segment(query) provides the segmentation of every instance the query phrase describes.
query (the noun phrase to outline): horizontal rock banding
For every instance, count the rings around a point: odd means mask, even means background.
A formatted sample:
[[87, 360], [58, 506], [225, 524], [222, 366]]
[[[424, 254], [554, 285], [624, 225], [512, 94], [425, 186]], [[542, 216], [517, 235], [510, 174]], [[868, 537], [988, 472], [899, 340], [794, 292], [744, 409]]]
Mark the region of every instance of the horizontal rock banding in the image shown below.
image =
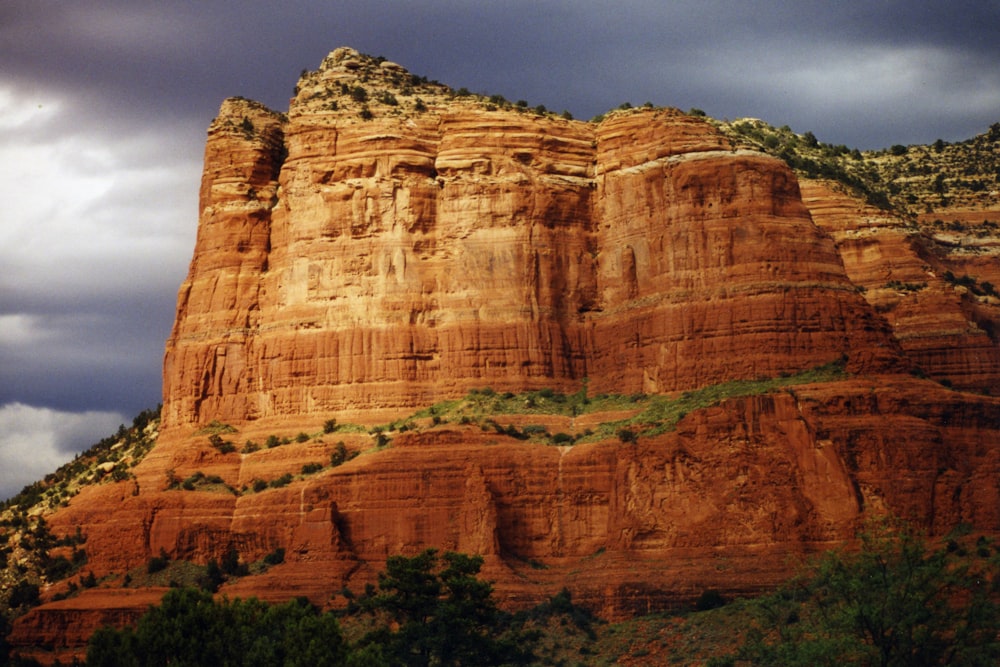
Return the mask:
[[[797, 371], [846, 356], [871, 359], [870, 349], [894, 350], [884, 326], [854, 326], [871, 315], [850, 282], [831, 239], [813, 224], [791, 171], [781, 162], [758, 153], [731, 150], [728, 141], [702, 120], [665, 109], [613, 114], [597, 125], [430, 96], [424, 113], [383, 113], [364, 121], [341, 97], [333, 110], [325, 93], [358, 76], [358, 58], [330, 59], [301, 85], [287, 119], [257, 110], [246, 131], [247, 102], [227, 101], [210, 130], [203, 186], [201, 232], [165, 357], [164, 427], [203, 423], [422, 405], [484, 386], [507, 390], [545, 387], [576, 388], [587, 377], [595, 391], [665, 392], [735, 379]], [[399, 71], [382, 68], [377, 76], [395, 78]]]

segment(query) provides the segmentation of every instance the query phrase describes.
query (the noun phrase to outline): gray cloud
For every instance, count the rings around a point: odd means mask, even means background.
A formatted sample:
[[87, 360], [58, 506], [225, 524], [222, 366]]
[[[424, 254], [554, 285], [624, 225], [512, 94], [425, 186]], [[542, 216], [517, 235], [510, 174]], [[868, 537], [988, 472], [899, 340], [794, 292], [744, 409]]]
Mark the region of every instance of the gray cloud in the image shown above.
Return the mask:
[[124, 420], [119, 413], [94, 411], [81, 413], [70, 413], [13, 403], [0, 406], [0, 458], [4, 465], [0, 466], [0, 500], [8, 498], [21, 490], [24, 486], [42, 478], [73, 458], [74, 454], [112, 433]]

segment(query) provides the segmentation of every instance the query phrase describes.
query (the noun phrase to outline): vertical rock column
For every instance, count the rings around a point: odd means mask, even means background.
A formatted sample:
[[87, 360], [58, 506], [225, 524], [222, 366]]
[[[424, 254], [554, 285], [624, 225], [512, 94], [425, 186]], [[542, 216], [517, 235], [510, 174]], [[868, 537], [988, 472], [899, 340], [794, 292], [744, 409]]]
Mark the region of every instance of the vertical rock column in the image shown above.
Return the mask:
[[244, 419], [249, 416], [245, 392], [255, 379], [247, 365], [248, 347], [259, 324], [258, 307], [260, 277], [269, 262], [271, 210], [277, 200], [278, 175], [285, 153], [282, 117], [255, 102], [237, 98], [226, 100], [208, 131], [203, 174], [199, 198], [199, 225], [196, 245], [188, 276], [180, 288], [174, 326], [165, 348], [163, 427], [199, 422], [206, 416], [223, 421]]

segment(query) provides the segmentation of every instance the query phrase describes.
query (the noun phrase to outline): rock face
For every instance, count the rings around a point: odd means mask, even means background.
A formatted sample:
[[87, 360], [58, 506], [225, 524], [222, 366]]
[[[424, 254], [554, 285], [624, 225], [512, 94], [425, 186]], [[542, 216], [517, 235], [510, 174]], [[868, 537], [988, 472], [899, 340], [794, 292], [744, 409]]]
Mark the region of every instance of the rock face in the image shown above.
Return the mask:
[[[983, 532], [1000, 532], [1000, 399], [959, 391], [914, 376], [917, 368], [960, 389], [1000, 391], [1000, 365], [991, 305], [959, 294], [896, 219], [880, 216], [821, 182], [799, 183], [784, 163], [755, 152], [734, 150], [708, 123], [671, 110], [615, 112], [599, 123], [582, 123], [459, 94], [341, 48], [300, 81], [287, 118], [246, 100], [227, 100], [208, 132], [197, 244], [165, 355], [163, 420], [159, 442], [125, 482], [89, 487], [48, 520], [54, 534], [86, 533], [87, 566], [103, 583], [83, 597], [43, 605], [18, 621], [10, 640], [25, 653], [41, 642], [74, 648], [97, 622], [133, 619], [137, 592], [116, 587], [161, 550], [174, 559], [203, 564], [235, 548], [247, 564], [284, 548], [284, 563], [225, 584], [222, 593], [281, 600], [304, 594], [319, 605], [373, 580], [388, 556], [433, 547], [483, 554], [503, 604], [523, 607], [569, 586], [574, 599], [611, 618], [687, 603], [709, 587], [733, 594], [763, 590], [789, 577], [795, 559], [850, 538], [865, 514], [890, 510], [938, 535], [963, 522]], [[269, 448], [222, 452], [205, 435], [226, 422], [236, 447], [279, 435], [316, 434], [331, 417], [372, 425], [484, 386], [511, 392], [544, 388], [617, 394], [681, 392], [729, 381], [793, 373], [833, 361], [844, 362], [850, 378], [722, 401], [684, 416], [674, 430], [628, 443], [617, 438], [560, 446], [527, 443], [472, 425], [420, 418], [406, 431], [344, 431]], [[511, 418], [571, 434], [633, 413]], [[196, 473], [222, 481], [186, 490], [176, 483]], [[340, 441], [351, 460], [331, 468]]]
[[1000, 392], [1000, 300], [994, 295], [977, 295], [967, 287], [946, 276], [976, 275], [988, 282], [996, 279], [1000, 258], [989, 238], [979, 238], [958, 246], [959, 252], [940, 251], [941, 239], [919, 236], [902, 219], [864, 204], [835, 189], [834, 184], [807, 180], [802, 183], [803, 198], [817, 225], [829, 233], [835, 241], [850, 280], [864, 290], [864, 297], [892, 328], [894, 337], [913, 364], [930, 376], [958, 388], [995, 394]]
[[[482, 104], [429, 91], [421, 112], [410, 110], [406, 101], [377, 106], [366, 121], [352, 104], [364, 70], [373, 64], [341, 49], [301, 82], [286, 121], [243, 100], [228, 100], [209, 130], [198, 241], [188, 278], [181, 289], [175, 328], [167, 344], [164, 379], [164, 426], [421, 405], [487, 385], [498, 389], [575, 388], [587, 377], [595, 391], [662, 392], [800, 370], [849, 355], [857, 365], [885, 365], [894, 353], [887, 329], [856, 294], [830, 238], [814, 225], [799, 195], [797, 181], [785, 164], [761, 154], [731, 151], [726, 140], [704, 121], [666, 110], [614, 115], [598, 125], [510, 110], [485, 110]], [[381, 100], [401, 73], [397, 68], [374, 67], [364, 95]]]

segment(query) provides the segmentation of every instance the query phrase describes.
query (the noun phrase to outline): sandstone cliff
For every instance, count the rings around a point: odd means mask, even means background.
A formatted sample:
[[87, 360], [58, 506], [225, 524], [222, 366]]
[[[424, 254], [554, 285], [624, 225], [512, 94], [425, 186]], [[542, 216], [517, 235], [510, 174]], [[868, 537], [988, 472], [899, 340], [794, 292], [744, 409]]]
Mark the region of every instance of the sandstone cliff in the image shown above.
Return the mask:
[[[49, 520], [55, 534], [86, 533], [88, 564], [102, 584], [78, 598], [43, 605], [18, 621], [12, 641], [24, 650], [42, 641], [74, 647], [100, 622], [134, 619], [136, 602], [162, 589], [121, 587], [156, 554], [201, 566], [233, 549], [255, 570], [222, 586], [225, 594], [283, 600], [298, 595], [331, 606], [344, 586], [360, 591], [390, 555], [432, 547], [482, 553], [505, 606], [527, 606], [568, 585], [576, 600], [611, 618], [687, 603], [709, 587], [740, 595], [771, 587], [791, 574], [796, 559], [850, 538], [865, 513], [888, 511], [909, 518], [936, 536], [963, 522], [982, 532], [1000, 532], [1000, 399], [963, 390], [1000, 391], [995, 304], [944, 278], [957, 267], [928, 252], [902, 220], [872, 209], [824, 181], [800, 182], [783, 161], [738, 148], [704, 121], [664, 108], [617, 112], [587, 124], [453, 91], [347, 49], [339, 49], [300, 81], [286, 117], [243, 99], [226, 100], [208, 132], [197, 244], [165, 354], [163, 420], [158, 444], [125, 482], [88, 487]], [[626, 406], [541, 414], [529, 389], [574, 392], [588, 400], [604, 394], [691, 396], [730, 381], [783, 376], [790, 382], [773, 391], [728, 388], [669, 423]], [[491, 425], [442, 402], [486, 386], [520, 404]], [[832, 362], [844, 371], [821, 382], [794, 374]], [[639, 437], [601, 436], [600, 423], [627, 422]], [[564, 435], [560, 442], [511, 437], [530, 427]], [[263, 568], [264, 557], [282, 549], [284, 562]]]
[[761, 154], [736, 151], [706, 122], [667, 110], [613, 115], [598, 125], [510, 109], [487, 110], [480, 101], [417, 88], [401, 93], [406, 72], [340, 49], [301, 81], [286, 120], [240, 100], [227, 101], [210, 129], [202, 190], [200, 232], [188, 278], [181, 289], [176, 324], [167, 346], [164, 380], [165, 428], [225, 421], [422, 405], [484, 385], [503, 390], [544, 387], [575, 388], [586, 377], [596, 391], [659, 392], [687, 389], [727, 380], [797, 371], [848, 355], [858, 367], [893, 363], [894, 345], [885, 326], [856, 293], [830, 237], [813, 224], [791, 171], [781, 162]]
[[978, 295], [967, 286], [957, 283], [954, 276], [977, 276], [988, 283], [995, 278], [1000, 261], [990, 237], [980, 237], [953, 244], [959, 251], [942, 251], [941, 244], [935, 237], [919, 231], [898, 216], [859, 202], [829, 182], [805, 180], [802, 185], [804, 201], [811, 211], [813, 220], [833, 237], [850, 278], [863, 292], [865, 298], [892, 328], [894, 337], [915, 366], [932, 377], [958, 388], [996, 394], [1000, 389], [1000, 298], [987, 294]]

